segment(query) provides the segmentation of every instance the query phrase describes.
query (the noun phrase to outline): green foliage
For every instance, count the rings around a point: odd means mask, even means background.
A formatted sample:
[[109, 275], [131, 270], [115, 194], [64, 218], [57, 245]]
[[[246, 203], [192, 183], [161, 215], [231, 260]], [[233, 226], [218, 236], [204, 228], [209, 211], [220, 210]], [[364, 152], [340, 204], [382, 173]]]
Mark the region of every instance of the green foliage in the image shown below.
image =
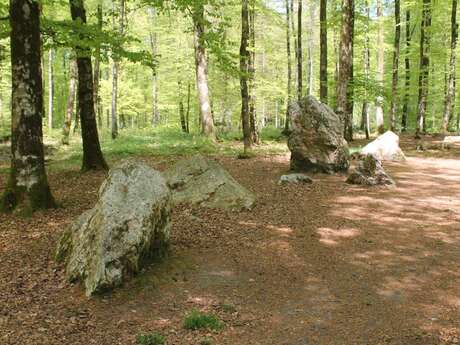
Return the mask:
[[203, 313], [197, 310], [193, 310], [188, 314], [186, 316], [183, 325], [185, 329], [192, 330], [202, 329], [206, 329], [218, 331], [222, 329], [224, 325], [215, 315], [211, 314]]
[[205, 339], [201, 340], [200, 345], [212, 345], [212, 340], [208, 338], [203, 338]]
[[137, 336], [136, 338], [137, 344], [142, 345], [164, 345], [166, 340], [165, 337], [158, 333], [152, 333], [148, 334], [142, 334]]

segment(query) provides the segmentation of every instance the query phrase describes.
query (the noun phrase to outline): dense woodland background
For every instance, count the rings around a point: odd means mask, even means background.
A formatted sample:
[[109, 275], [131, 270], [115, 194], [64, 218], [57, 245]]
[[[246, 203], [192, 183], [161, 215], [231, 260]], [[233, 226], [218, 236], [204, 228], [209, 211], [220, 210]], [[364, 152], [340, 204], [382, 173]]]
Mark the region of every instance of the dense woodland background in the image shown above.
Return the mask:
[[[199, 112], [195, 79], [194, 38], [192, 19], [186, 9], [188, 3], [174, 5], [150, 3], [146, 1], [85, 1], [88, 16], [94, 69], [99, 60], [97, 47], [101, 47], [99, 75], [100, 83], [100, 104], [98, 108], [98, 125], [103, 134], [111, 129], [113, 93], [117, 95], [116, 117], [120, 132], [128, 128], [145, 128], [168, 126], [181, 130], [180, 113], [189, 114], [191, 133], [199, 133]], [[408, 129], [414, 131], [418, 107], [420, 62], [420, 36], [423, 6], [421, 1], [402, 1], [401, 8], [399, 73], [396, 97], [392, 97], [393, 51], [395, 32], [394, 1], [367, 1], [359, 0], [354, 3], [353, 100], [353, 126], [360, 130], [363, 103], [369, 102], [371, 132], [376, 130], [375, 115], [376, 97], [383, 95], [384, 120], [388, 129], [391, 100], [395, 100], [398, 130], [404, 129], [401, 124], [404, 105], [407, 101]], [[283, 128], [288, 98], [288, 70], [286, 5], [295, 13], [290, 13], [289, 28], [291, 74], [292, 78], [291, 98], [298, 88], [297, 51], [299, 1], [257, 1], [249, 5], [254, 7], [255, 107], [259, 129], [268, 126]], [[209, 86], [214, 121], [219, 131], [241, 133], [241, 104], [239, 62], [239, 49], [241, 37], [241, 3], [233, 1], [211, 1], [206, 13]], [[71, 22], [68, 1], [44, 1], [42, 6], [43, 74], [45, 97], [45, 134], [57, 133], [64, 126], [74, 57], [69, 27]], [[452, 1], [436, 0], [431, 3], [431, 27], [426, 29], [430, 37], [428, 53], [430, 63], [426, 121], [426, 131], [433, 132], [441, 131], [451, 63], [450, 53]], [[320, 98], [320, 2], [313, 0], [303, 1], [301, 50], [302, 58], [302, 92]], [[338, 74], [340, 34], [342, 12], [340, 0], [329, 0], [327, 4], [327, 39], [328, 103], [334, 108]], [[0, 49], [0, 132], [6, 136], [10, 129], [11, 72], [9, 54], [8, 21], [2, 19]], [[455, 104], [450, 123], [450, 130], [457, 130], [458, 104]], [[384, 55], [383, 84], [380, 79], [378, 60], [379, 52]], [[7, 4], [4, 0], [0, 6], [1, 17], [7, 17]], [[118, 65], [118, 84], [114, 87], [114, 64]], [[366, 55], [369, 46], [370, 69], [366, 76]], [[383, 45], [379, 40], [379, 32], [383, 28]], [[72, 126], [76, 124], [74, 106]]]

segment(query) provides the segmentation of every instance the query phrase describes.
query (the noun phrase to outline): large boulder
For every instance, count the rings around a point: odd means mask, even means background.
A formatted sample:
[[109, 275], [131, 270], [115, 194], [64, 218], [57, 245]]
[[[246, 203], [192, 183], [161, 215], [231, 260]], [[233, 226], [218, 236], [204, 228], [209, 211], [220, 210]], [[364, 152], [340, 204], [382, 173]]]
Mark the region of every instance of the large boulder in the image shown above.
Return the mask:
[[366, 155], [370, 154], [379, 160], [384, 161], [405, 161], [405, 156], [403, 152], [399, 146], [399, 136], [391, 131], [387, 131], [365, 146], [361, 151], [361, 155]]
[[289, 107], [289, 114], [291, 122], [291, 132], [288, 141], [288, 146], [291, 152], [291, 169], [295, 171], [302, 171], [332, 173], [337, 172], [346, 172], [349, 167], [349, 151], [347, 143], [343, 136], [343, 124], [339, 116], [328, 106], [318, 101], [313, 96], [307, 96], [299, 101], [292, 103]]
[[172, 191], [174, 203], [189, 203], [212, 208], [218, 208], [234, 210], [251, 209], [255, 203], [255, 199], [254, 195], [241, 185], [223, 168], [217, 162], [199, 155], [194, 156], [180, 161], [164, 173], [167, 182]]
[[170, 231], [170, 220], [172, 199], [170, 191], [163, 176], [157, 171], [140, 162], [130, 161], [125, 161], [110, 171], [108, 177], [100, 188], [98, 201], [92, 209], [82, 214], [65, 232], [59, 242], [56, 254], [56, 260], [66, 262], [66, 274], [69, 281], [83, 280], [87, 296], [119, 286], [126, 278], [138, 272], [148, 260], [164, 253], [167, 247]]
[[350, 184], [354, 184], [372, 186], [382, 185], [385, 186], [391, 186], [395, 185], [394, 180], [387, 174], [383, 168], [381, 163], [374, 155], [368, 154], [361, 157], [354, 171], [350, 174], [346, 182]]

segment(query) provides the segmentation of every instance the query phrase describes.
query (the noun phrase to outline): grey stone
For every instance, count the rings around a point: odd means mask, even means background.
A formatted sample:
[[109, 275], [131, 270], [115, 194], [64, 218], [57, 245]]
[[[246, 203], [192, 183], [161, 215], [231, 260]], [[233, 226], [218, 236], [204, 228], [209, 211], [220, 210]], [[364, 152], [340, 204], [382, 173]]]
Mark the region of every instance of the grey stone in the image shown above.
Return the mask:
[[354, 170], [349, 176], [346, 182], [350, 184], [354, 184], [372, 186], [382, 185], [385, 186], [394, 186], [395, 184], [394, 180], [387, 174], [383, 168], [381, 162], [377, 158], [370, 154], [361, 157], [361, 158], [358, 162], [357, 166]]
[[255, 202], [255, 197], [252, 193], [242, 186], [223, 168], [216, 162], [200, 155], [196, 155], [190, 158], [182, 160], [163, 173], [172, 192], [174, 203], [189, 203], [206, 207], [236, 210], [247, 209], [251, 209]]
[[332, 173], [337, 172], [346, 172], [349, 167], [349, 152], [348, 145], [343, 136], [343, 124], [339, 116], [328, 106], [318, 101], [313, 96], [307, 96], [299, 101], [292, 103], [289, 107], [289, 113], [291, 124], [291, 132], [288, 141], [288, 146], [291, 152], [291, 169], [295, 171], [302, 171]]
[[405, 161], [405, 156], [403, 152], [399, 146], [399, 136], [391, 131], [387, 131], [365, 146], [361, 151], [362, 155], [372, 154], [376, 158], [381, 161]]
[[279, 185], [293, 183], [302, 183], [309, 184], [313, 182], [313, 180], [308, 176], [304, 174], [298, 173], [291, 173], [293, 174], [289, 174], [283, 175], [281, 176], [278, 183]]
[[56, 254], [56, 260], [66, 262], [66, 275], [69, 281], [83, 281], [88, 296], [111, 289], [122, 284], [125, 279], [139, 272], [148, 259], [162, 254], [167, 247], [170, 233], [170, 220], [172, 199], [170, 191], [163, 176], [157, 171], [140, 162], [130, 161], [124, 161], [118, 166], [112, 169], [100, 188], [98, 201], [92, 209], [82, 214], [64, 233], [59, 242]]

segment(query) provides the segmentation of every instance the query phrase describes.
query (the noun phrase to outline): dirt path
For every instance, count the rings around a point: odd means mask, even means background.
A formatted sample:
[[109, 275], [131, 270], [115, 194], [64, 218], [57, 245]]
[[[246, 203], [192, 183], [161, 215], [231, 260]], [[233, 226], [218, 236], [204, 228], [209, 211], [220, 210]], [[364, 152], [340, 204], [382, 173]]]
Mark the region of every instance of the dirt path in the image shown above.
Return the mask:
[[[169, 260], [150, 269], [112, 294], [90, 300], [85, 298], [80, 287], [66, 285], [61, 268], [52, 261], [52, 251], [63, 228], [84, 209], [91, 207], [97, 187], [104, 177], [99, 174], [80, 176], [76, 171], [51, 175], [52, 187], [66, 208], [38, 214], [28, 221], [2, 215], [0, 227], [0, 344], [132, 344], [137, 333], [156, 330], [167, 336], [168, 344], [200, 344], [207, 331], [186, 331], [181, 327], [184, 314], [194, 308], [208, 310], [218, 314], [227, 323], [223, 332], [207, 334], [217, 344], [283, 344], [287, 345], [324, 344], [377, 344], [420, 345], [460, 343], [460, 273], [457, 268], [460, 257], [460, 161], [447, 157], [435, 159], [420, 156], [407, 159], [405, 163], [384, 165], [397, 182], [397, 189], [372, 189], [345, 185], [343, 176], [315, 176], [313, 185], [278, 187], [277, 178], [288, 168], [288, 156], [282, 156], [242, 160], [224, 158], [218, 159], [239, 181], [257, 194], [259, 202], [253, 211], [237, 214], [185, 207], [175, 209], [172, 252]], [[0, 186], [4, 186], [5, 177], [1, 175]]]

